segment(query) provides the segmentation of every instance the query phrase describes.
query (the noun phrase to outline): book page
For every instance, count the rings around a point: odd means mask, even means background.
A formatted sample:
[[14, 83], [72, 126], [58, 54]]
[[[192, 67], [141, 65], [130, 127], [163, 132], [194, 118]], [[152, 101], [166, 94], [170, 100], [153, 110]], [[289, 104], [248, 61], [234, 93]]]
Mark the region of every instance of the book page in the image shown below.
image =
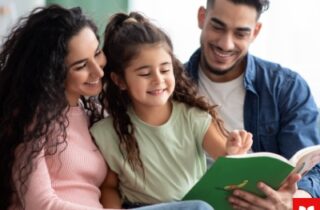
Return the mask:
[[316, 164], [320, 163], [320, 147], [317, 147], [310, 150], [306, 150], [307, 152], [302, 153], [296, 156], [296, 154], [292, 160], [291, 158], [291, 162], [293, 162], [296, 166], [292, 173], [297, 173], [301, 174], [301, 176], [305, 175], [308, 171], [312, 169]]
[[298, 160], [302, 158], [305, 155], [314, 151], [316, 151], [316, 153], [320, 153], [320, 145], [312, 145], [314, 146], [309, 146], [302, 149], [298, 151], [290, 158], [290, 162], [293, 162], [291, 163], [296, 164]]
[[262, 157], [268, 157], [280, 160], [291, 165], [296, 166], [294, 165], [293, 165], [292, 161], [287, 160], [286, 158], [282, 156], [275, 153], [267, 152], [253, 152], [255, 153], [251, 153], [239, 155], [229, 155], [225, 157], [232, 158], [245, 158]]

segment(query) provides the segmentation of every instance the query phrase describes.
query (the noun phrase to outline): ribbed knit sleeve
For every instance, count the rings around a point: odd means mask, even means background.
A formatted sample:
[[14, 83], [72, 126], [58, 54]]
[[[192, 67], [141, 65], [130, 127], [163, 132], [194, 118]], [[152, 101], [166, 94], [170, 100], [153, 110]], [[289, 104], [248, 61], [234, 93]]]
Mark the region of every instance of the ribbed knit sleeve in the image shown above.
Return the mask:
[[[95, 208], [74, 203], [69, 202], [62, 199], [57, 196], [54, 190], [51, 186], [51, 181], [50, 177], [46, 163], [45, 158], [41, 157], [38, 157], [37, 162], [37, 167], [30, 175], [28, 181], [28, 189], [21, 199], [24, 200], [25, 206], [25, 210], [84, 210], [100, 210], [103, 208]], [[19, 188], [19, 183], [18, 186]]]

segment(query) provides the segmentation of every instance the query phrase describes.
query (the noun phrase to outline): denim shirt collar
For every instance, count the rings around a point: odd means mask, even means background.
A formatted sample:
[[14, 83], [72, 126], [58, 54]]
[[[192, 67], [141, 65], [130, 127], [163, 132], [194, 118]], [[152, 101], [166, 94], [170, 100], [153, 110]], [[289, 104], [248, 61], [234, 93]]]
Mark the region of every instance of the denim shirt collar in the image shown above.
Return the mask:
[[246, 56], [246, 68], [244, 74], [244, 85], [245, 89], [250, 91], [254, 93], [256, 93], [256, 89], [255, 88], [254, 83], [256, 76], [256, 64], [254, 58], [255, 57], [248, 53]]

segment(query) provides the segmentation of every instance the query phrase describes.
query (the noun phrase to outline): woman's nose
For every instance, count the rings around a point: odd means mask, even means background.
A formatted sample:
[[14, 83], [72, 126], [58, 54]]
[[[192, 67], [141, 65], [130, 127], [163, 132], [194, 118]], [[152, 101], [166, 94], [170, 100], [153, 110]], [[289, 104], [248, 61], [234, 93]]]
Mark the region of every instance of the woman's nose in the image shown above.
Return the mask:
[[107, 60], [104, 54], [103, 53], [104, 52], [100, 52], [103, 54], [99, 55], [99, 57], [94, 60], [93, 65], [93, 73], [99, 77], [103, 77], [104, 73], [103, 69], [105, 66], [107, 62]]
[[95, 76], [100, 78], [103, 77], [104, 73], [103, 69], [104, 65], [102, 65], [98, 62], [94, 61], [92, 67], [91, 74], [95, 75]]

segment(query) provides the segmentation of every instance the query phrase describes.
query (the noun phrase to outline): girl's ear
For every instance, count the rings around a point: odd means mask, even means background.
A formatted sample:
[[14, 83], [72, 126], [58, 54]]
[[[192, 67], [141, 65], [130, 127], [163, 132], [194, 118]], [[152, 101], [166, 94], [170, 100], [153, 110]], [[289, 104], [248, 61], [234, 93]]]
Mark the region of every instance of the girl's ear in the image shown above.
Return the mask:
[[111, 76], [112, 81], [118, 86], [120, 90], [126, 90], [127, 88], [126, 84], [122, 78], [118, 75], [113, 72], [112, 72], [110, 76]]

